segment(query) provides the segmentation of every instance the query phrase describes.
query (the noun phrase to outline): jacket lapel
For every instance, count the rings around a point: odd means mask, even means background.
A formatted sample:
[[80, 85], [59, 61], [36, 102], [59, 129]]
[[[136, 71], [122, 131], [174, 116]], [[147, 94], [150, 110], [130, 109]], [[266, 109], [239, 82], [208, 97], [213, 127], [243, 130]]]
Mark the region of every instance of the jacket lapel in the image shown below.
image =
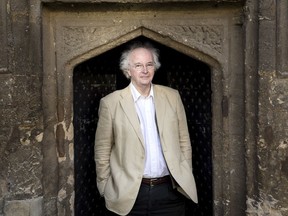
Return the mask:
[[120, 103], [122, 107], [125, 114], [129, 120], [135, 131], [135, 132], [137, 135], [143, 146], [144, 146], [144, 142], [143, 137], [140, 126], [140, 124], [137, 113], [135, 107], [134, 101], [130, 90], [130, 88], [128, 85], [123, 91], [121, 95], [122, 96], [122, 100], [120, 100]]
[[163, 129], [165, 117], [166, 107], [166, 103], [165, 96], [157, 86], [158, 85], [154, 85], [154, 98], [155, 106], [157, 126], [158, 126], [159, 134], [161, 136]]

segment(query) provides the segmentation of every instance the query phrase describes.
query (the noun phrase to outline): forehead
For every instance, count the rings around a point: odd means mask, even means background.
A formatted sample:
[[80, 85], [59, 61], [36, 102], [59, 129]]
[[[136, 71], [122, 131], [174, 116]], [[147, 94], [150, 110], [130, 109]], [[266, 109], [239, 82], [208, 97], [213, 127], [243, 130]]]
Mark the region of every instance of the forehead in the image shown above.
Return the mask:
[[145, 48], [137, 48], [131, 52], [130, 56], [130, 60], [135, 63], [136, 62], [148, 62], [153, 60], [153, 56], [151, 51]]

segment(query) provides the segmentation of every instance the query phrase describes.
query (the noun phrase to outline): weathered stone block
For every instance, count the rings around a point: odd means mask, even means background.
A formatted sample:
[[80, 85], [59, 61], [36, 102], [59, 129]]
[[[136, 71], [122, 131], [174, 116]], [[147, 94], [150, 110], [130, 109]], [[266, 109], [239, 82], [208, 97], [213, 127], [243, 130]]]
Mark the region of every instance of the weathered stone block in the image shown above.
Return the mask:
[[4, 106], [11, 105], [12, 103], [12, 91], [13, 79], [11, 74], [0, 74], [0, 106]]
[[42, 204], [43, 198], [41, 197], [37, 197], [39, 198], [23, 200], [9, 201], [6, 202], [4, 208], [4, 215], [7, 216], [41, 216], [42, 214]]

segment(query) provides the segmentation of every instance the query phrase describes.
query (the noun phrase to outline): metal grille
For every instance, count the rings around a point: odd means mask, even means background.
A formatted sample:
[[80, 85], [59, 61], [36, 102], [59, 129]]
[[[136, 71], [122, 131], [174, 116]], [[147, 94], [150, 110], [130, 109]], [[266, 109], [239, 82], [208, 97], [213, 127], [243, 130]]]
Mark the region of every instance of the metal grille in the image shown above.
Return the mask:
[[[74, 139], [75, 159], [75, 215], [78, 216], [105, 216], [104, 200], [99, 195], [96, 185], [96, 178], [94, 158], [94, 143], [99, 102], [102, 97], [115, 90], [123, 88], [129, 84], [129, 83], [119, 70], [119, 57], [125, 45], [123, 45], [87, 61], [79, 65], [75, 68], [73, 77], [74, 95]], [[179, 90], [185, 107], [192, 144], [193, 152], [193, 169], [198, 191], [199, 204], [195, 205], [192, 201], [187, 201], [187, 215], [201, 215], [206, 216], [213, 215], [212, 194], [211, 123], [211, 77], [210, 70], [208, 66], [176, 51], [160, 44], [155, 44], [160, 50], [160, 60], [162, 64], [161, 69], [155, 73], [154, 83], [170, 86]]]

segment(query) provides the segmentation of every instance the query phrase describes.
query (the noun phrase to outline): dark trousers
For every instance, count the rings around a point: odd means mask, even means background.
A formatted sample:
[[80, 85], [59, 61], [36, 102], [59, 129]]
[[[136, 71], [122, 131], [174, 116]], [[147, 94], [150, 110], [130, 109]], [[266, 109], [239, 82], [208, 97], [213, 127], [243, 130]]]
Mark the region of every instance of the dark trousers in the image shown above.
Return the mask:
[[[142, 183], [135, 203], [131, 211], [127, 216], [185, 216], [185, 200], [186, 198], [175, 189], [173, 189], [172, 184], [167, 182], [167, 183], [160, 184], [155, 186], [151, 186], [143, 184]], [[110, 212], [107, 214], [110, 216], [116, 216], [117, 214]]]

